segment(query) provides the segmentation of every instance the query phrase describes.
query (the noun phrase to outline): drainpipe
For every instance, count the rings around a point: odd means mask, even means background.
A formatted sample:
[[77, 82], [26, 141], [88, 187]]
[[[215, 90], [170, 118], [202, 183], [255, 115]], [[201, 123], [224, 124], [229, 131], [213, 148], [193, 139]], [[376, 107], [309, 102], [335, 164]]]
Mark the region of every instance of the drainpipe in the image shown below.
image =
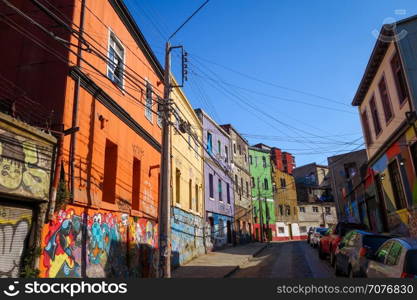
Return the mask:
[[[75, 131], [71, 136], [70, 147], [70, 155], [69, 159], [70, 167], [70, 186], [71, 200], [74, 201], [74, 166], [76, 147], [77, 135]], [[77, 53], [77, 61], [76, 65], [78, 69], [81, 65], [82, 51], [83, 33], [84, 29], [85, 16], [86, 0], [82, 0], [81, 3], [80, 26], [79, 27], [79, 37]], [[76, 128], [78, 123], [78, 111], [79, 93], [81, 81], [79, 76], [76, 82], [74, 94], [73, 105], [72, 124], [71, 128]]]

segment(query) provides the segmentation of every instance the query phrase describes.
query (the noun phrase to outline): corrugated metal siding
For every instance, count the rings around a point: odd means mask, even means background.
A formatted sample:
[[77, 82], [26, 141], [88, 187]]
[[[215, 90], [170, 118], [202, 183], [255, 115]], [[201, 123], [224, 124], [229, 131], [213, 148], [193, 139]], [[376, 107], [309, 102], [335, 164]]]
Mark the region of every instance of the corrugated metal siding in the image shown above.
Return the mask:
[[33, 214], [32, 210], [24, 207], [0, 204], [0, 278], [11, 277], [16, 278], [19, 274], [19, 268], [21, 263], [22, 255], [25, 245], [26, 239], [29, 233]]

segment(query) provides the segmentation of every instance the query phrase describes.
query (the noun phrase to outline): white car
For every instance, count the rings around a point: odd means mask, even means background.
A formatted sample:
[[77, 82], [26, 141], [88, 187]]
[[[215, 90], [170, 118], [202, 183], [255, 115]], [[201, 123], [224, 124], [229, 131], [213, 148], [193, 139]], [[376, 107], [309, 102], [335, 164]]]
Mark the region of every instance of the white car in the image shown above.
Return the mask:
[[328, 230], [328, 228], [320, 227], [315, 227], [310, 237], [310, 244], [312, 247], [316, 247], [319, 245], [320, 239]]
[[372, 278], [417, 278], [417, 239], [413, 238], [393, 238], [388, 240], [383, 244], [381, 246], [373, 256], [369, 257], [368, 256], [369, 262], [366, 272], [367, 277]]

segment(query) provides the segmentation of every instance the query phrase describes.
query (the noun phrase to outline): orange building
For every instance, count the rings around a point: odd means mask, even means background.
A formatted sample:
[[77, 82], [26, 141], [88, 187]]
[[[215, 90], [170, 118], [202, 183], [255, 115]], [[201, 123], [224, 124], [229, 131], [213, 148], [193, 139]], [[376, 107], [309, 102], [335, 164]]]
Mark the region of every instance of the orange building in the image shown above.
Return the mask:
[[12, 82], [29, 97], [41, 105], [48, 119], [24, 114], [31, 108], [17, 96], [5, 103], [16, 116], [35, 126], [56, 132], [67, 130], [62, 140], [62, 155], [57, 151], [57, 161], [62, 163], [59, 190], [56, 200], [50, 207], [54, 213], [42, 230], [42, 253], [38, 263], [41, 277], [148, 277], [157, 275], [157, 229], [161, 141], [161, 131], [158, 113], [158, 102], [163, 92], [163, 76], [161, 67], [122, 0], [24, 0], [10, 2], [11, 6], [0, 3], [0, 13], [5, 14], [4, 22], [0, 22], [0, 36], [7, 37], [7, 46], [0, 49], [1, 65], [0, 74]]

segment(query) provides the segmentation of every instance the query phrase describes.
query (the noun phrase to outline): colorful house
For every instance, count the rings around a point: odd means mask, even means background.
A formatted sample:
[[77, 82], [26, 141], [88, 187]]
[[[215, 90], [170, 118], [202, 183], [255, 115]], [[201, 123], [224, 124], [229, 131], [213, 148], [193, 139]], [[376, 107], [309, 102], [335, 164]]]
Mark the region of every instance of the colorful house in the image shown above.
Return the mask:
[[[62, 145], [57, 151], [62, 167], [58, 172], [61, 184], [52, 218], [43, 228], [39, 265], [40, 277], [152, 277], [157, 275], [159, 173], [161, 160], [161, 131], [156, 103], [163, 93], [163, 77], [162, 68], [122, 0], [102, 1], [59, 0], [50, 2], [45, 8], [30, 1], [19, 1], [13, 4], [36, 21], [30, 23], [13, 9], [2, 5], [0, 13], [27, 30], [31, 35], [21, 35], [4, 22], [0, 22], [0, 30], [8, 39], [8, 47], [1, 47], [1, 76], [15, 83], [23, 93], [41, 105], [47, 117], [28, 119], [29, 123], [61, 133]], [[18, 115], [30, 111], [33, 106], [23, 101], [24, 97], [19, 97], [13, 108]], [[44, 33], [40, 26], [45, 27], [60, 39]]]
[[221, 125], [221, 126], [230, 136], [230, 145], [224, 145], [224, 152], [232, 154], [226, 160], [231, 162], [234, 184], [233, 186], [235, 198], [234, 197], [235, 203], [234, 229], [236, 232], [236, 243], [244, 244], [252, 240], [252, 226], [253, 222], [252, 213], [252, 200], [250, 182], [251, 178], [249, 168], [249, 162], [248, 143], [231, 124]]
[[221, 248], [233, 242], [233, 237], [234, 233], [233, 226], [235, 210], [234, 209], [235, 196], [233, 190], [232, 170], [230, 160], [230, 149], [226, 149], [224, 146], [230, 145], [230, 137], [225, 130], [214, 121], [210, 116], [200, 109], [195, 109], [203, 128], [204, 165], [205, 189], [205, 216], [210, 228], [210, 235], [209, 240], [212, 244], [213, 249]]
[[417, 66], [416, 57], [417, 53], [415, 47], [409, 46], [417, 44], [417, 17], [416, 16], [382, 27], [368, 64], [353, 101], [352, 105], [357, 106], [361, 119], [363, 131], [365, 138], [368, 161], [368, 168], [365, 185], [366, 191], [366, 203], [371, 229], [375, 231], [387, 231], [402, 235], [417, 236], [417, 145], [416, 130], [417, 78], [415, 72]]
[[263, 144], [259, 144], [254, 146], [249, 147], [249, 156], [251, 179], [254, 226], [254, 231], [255, 239], [262, 241], [275, 239], [277, 235], [276, 232], [276, 223], [275, 206], [273, 192], [273, 185], [271, 161], [270, 153], [271, 148]]
[[[205, 238], [204, 184], [204, 173], [203, 166], [204, 150], [201, 145], [202, 135], [202, 125], [181, 88], [177, 87], [172, 90], [171, 97], [175, 108], [172, 117], [172, 123], [176, 125], [170, 127], [172, 140], [171, 145], [171, 154], [172, 158], [171, 171], [171, 180], [172, 184], [171, 191], [173, 196], [172, 201], [171, 230], [172, 252], [172, 264], [175, 266], [181, 265], [195, 257], [205, 253], [206, 249]], [[189, 132], [182, 129], [186, 127], [189, 128]]]

